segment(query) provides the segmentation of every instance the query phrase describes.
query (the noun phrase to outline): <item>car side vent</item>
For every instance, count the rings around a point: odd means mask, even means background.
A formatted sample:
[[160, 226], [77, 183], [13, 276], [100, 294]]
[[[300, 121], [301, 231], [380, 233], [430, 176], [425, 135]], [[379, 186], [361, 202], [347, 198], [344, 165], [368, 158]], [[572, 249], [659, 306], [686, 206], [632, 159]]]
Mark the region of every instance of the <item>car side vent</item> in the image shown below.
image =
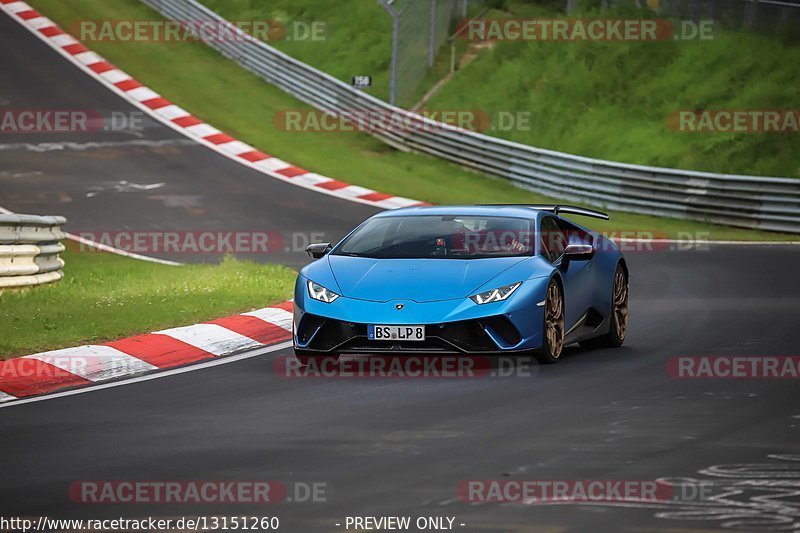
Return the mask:
[[604, 322], [605, 318], [602, 314], [595, 309], [594, 308], [590, 308], [587, 313], [586, 319], [584, 325], [592, 328], [593, 329], [597, 328]]

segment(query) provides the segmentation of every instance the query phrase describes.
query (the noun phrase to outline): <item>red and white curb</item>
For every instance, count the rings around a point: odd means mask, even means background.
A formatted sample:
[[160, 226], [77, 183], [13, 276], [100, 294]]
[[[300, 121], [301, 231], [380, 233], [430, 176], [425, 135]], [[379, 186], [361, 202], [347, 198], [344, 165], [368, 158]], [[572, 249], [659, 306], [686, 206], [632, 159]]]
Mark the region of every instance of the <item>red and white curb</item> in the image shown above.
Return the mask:
[[274, 306], [194, 325], [169, 329], [98, 345], [90, 345], [45, 352], [0, 362], [0, 403], [54, 392], [63, 389], [87, 386], [98, 383], [186, 365], [274, 345], [291, 339], [293, 302], [285, 302]]
[[0, 8], [75, 65], [114, 92], [155, 119], [199, 143], [233, 160], [274, 178], [315, 191], [344, 199], [385, 209], [391, 209], [416, 205], [424, 205], [424, 202], [383, 193], [317, 174], [291, 164], [235, 139], [201, 120], [135, 80], [65, 32], [51, 20], [42, 15], [25, 2], [14, 0], [0, 0]]
[[[0, 362], [0, 404], [21, 399], [182, 366], [278, 344], [291, 339], [292, 319], [292, 303], [288, 303], [191, 326], [174, 328], [98, 345], [84, 346], [46, 352]], [[145, 86], [92, 51], [25, 2], [14, 0], [0, 0], [0, 9], [76, 66], [122, 98], [158, 121], [215, 152], [273, 178], [320, 193], [384, 209], [391, 209], [425, 204], [419, 201], [383, 193], [317, 174], [291, 164], [235, 139], [201, 120]]]

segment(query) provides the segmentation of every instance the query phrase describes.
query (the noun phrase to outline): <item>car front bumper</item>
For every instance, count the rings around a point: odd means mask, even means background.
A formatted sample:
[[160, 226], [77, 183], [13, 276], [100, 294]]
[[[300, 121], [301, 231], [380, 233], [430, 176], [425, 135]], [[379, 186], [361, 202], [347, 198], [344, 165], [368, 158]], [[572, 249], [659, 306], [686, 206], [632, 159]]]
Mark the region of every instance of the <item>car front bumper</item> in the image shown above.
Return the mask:
[[[421, 303], [402, 299], [379, 302], [349, 298], [341, 296], [331, 303], [324, 303], [310, 298], [307, 293], [306, 280], [300, 276], [295, 291], [294, 316], [294, 347], [305, 352], [328, 353], [502, 353], [532, 350], [542, 346], [543, 307], [539, 303], [543, 301], [548, 278], [529, 279], [506, 301], [478, 305], [468, 298]], [[426, 325], [426, 341], [372, 341], [367, 338], [368, 324], [393, 325]]]

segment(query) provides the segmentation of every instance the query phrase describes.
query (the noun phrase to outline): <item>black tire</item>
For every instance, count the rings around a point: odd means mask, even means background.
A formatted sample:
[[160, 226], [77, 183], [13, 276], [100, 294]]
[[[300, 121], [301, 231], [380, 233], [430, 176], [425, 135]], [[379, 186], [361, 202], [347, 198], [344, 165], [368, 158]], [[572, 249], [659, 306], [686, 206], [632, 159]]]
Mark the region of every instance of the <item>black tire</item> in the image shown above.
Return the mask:
[[542, 348], [534, 354], [541, 364], [550, 364], [558, 362], [563, 352], [564, 342], [564, 299], [562, 290], [557, 280], [554, 278], [550, 280], [547, 288], [544, 307], [543, 333], [543, 341]]
[[627, 334], [628, 322], [628, 276], [623, 266], [618, 264], [615, 271], [614, 280], [614, 284], [612, 289], [611, 310], [609, 332], [601, 336], [586, 340], [579, 343], [582, 347], [593, 348], [599, 348], [620, 347], [624, 342]]

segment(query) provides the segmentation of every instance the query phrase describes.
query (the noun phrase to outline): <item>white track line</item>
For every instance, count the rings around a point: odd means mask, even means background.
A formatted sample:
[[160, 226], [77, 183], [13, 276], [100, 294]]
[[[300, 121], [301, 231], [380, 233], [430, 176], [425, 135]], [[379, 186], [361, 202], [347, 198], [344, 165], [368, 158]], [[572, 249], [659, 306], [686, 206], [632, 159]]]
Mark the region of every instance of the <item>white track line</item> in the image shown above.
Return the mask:
[[[142, 255], [127, 251], [86, 239], [77, 235], [71, 233], [65, 232], [68, 239], [89, 247], [103, 251], [131, 258], [171, 266], [182, 266], [182, 263]], [[14, 214], [14, 213], [0, 206], [0, 214]]]
[[16, 407], [26, 404], [75, 395], [137, 383], [195, 371], [244, 360], [291, 347], [292, 341], [285, 342], [250, 351], [242, 354], [211, 360], [201, 363], [192, 364], [188, 366], [122, 380], [46, 395], [0, 403], [0, 409]]
[[104, 244], [98, 243], [70, 233], [65, 233], [69, 239], [79, 243], [99, 250], [115, 254], [131, 258], [170, 266], [182, 266], [183, 263], [176, 262], [158, 258], [143, 255], [115, 248]]
[[[101, 74], [96, 74], [85, 62], [101, 58], [97, 54], [83, 56], [87, 53], [72, 55], [53, 39], [32, 27], [28, 22], [13, 15], [8, 15], [44, 43], [86, 74], [94, 79], [121, 98], [163, 124], [177, 132], [237, 163], [246, 166], [272, 178], [322, 194], [383, 209], [420, 204], [418, 200], [395, 196], [376, 201], [363, 198], [350, 198], [339, 193], [337, 189], [332, 190], [299, 181], [276, 172], [276, 170], [285, 170], [295, 165], [273, 156], [268, 159], [255, 163], [250, 162], [228, 152], [204, 137], [220, 132], [210, 124], [204, 123], [196, 126], [182, 127], [155, 110], [143, 104], [147, 97], [159, 97], [159, 94], [146, 87], [142, 87], [126, 91], [118, 87]], [[0, 9], [7, 12], [14, 12], [8, 6], [13, 4], [0, 5]], [[326, 178], [326, 181], [333, 181], [333, 178]], [[130, 76], [121, 71], [121, 75]], [[34, 9], [28, 5], [27, 9]], [[177, 105], [173, 101], [170, 105]], [[371, 191], [377, 193], [381, 191]]]

